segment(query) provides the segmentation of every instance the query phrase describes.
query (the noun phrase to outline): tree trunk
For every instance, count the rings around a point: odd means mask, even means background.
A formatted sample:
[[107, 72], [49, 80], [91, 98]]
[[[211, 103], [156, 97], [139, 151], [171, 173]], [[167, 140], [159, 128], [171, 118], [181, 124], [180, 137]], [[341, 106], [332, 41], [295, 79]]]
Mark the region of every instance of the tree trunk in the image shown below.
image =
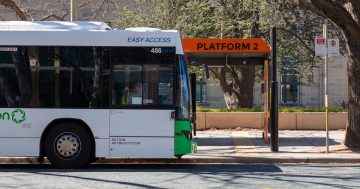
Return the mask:
[[348, 46], [349, 55], [348, 70], [348, 86], [349, 84], [348, 93], [349, 100], [348, 105], [348, 123], [345, 140], [345, 145], [351, 148], [360, 148], [360, 86], [360, 73], [359, 75], [360, 68], [360, 53], [358, 49], [360, 49], [360, 43], [350, 43]]
[[[218, 72], [213, 72], [220, 83], [220, 86], [224, 94], [224, 98], [228, 109], [247, 108], [253, 108], [253, 89], [255, 81], [255, 65], [240, 65], [238, 66], [227, 66], [220, 68]], [[253, 22], [251, 28], [251, 34], [250, 32], [251, 37], [258, 37], [259, 25], [259, 11], [256, 7], [253, 13]], [[235, 37], [238, 38], [244, 37], [243, 35], [243, 31], [240, 30], [238, 25], [235, 23], [234, 28]]]
[[235, 66], [220, 68], [217, 74], [215, 74], [216, 78], [219, 80], [221, 88], [224, 94], [224, 98], [228, 109], [232, 109], [241, 108], [251, 108], [253, 105], [253, 88], [255, 80], [255, 66], [251, 65], [243, 65], [241, 66]]
[[360, 69], [360, 23], [359, 19], [360, 11], [360, 4], [358, 0], [337, 1], [325, 0], [294, 0], [294, 2], [300, 5], [300, 6], [317, 14], [328, 18], [340, 28], [345, 39], [349, 58], [348, 67], [348, 96], [349, 100], [348, 105], [348, 122], [345, 140], [345, 145], [351, 148], [360, 148], [360, 77], [359, 73]]
[[28, 53], [27, 47], [18, 47], [18, 48], [17, 52], [13, 52], [11, 53], [13, 61], [15, 66], [18, 82], [20, 94], [17, 98], [20, 107], [30, 107], [31, 103], [32, 91], [32, 79], [31, 75], [29, 58]]
[[101, 86], [102, 68], [102, 49], [97, 47], [93, 47], [93, 53], [95, 64], [95, 70], [94, 77], [93, 90], [91, 96], [90, 108], [91, 107], [100, 107], [101, 101], [100, 97], [101, 95]]
[[9, 84], [8, 80], [6, 79], [6, 75], [3, 70], [0, 70], [0, 92], [5, 99], [8, 107], [17, 107], [18, 105], [18, 104], [15, 97], [15, 92]]

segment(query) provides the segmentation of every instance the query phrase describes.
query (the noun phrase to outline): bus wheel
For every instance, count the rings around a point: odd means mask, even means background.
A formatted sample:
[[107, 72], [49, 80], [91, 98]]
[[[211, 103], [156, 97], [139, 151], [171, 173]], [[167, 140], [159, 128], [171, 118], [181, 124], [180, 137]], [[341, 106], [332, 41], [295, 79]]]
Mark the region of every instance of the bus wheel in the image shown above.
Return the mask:
[[61, 123], [55, 126], [50, 130], [46, 136], [44, 145], [45, 154], [54, 167], [59, 168], [77, 168], [86, 165], [89, 161], [91, 157], [92, 146], [92, 142], [89, 133], [80, 125], [75, 123], [68, 122], [64, 123]]
[[181, 159], [183, 155], [177, 155], [177, 157], [176, 155], [177, 159]]

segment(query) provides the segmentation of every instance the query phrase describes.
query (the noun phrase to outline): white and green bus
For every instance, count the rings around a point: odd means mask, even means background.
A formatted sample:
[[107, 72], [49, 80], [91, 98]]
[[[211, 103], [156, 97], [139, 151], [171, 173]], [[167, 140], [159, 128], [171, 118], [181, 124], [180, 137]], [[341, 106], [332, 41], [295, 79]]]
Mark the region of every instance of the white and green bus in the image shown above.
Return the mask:
[[82, 166], [98, 158], [108, 157], [125, 158], [173, 158], [194, 152], [195, 144], [192, 140], [191, 104], [190, 85], [179, 32], [174, 30], [163, 30], [148, 28], [135, 28], [123, 30], [112, 30], [106, 24], [98, 22], [12, 22], [0, 22], [0, 156], [37, 157], [41, 160], [45, 157], [57, 168], [73, 168]]

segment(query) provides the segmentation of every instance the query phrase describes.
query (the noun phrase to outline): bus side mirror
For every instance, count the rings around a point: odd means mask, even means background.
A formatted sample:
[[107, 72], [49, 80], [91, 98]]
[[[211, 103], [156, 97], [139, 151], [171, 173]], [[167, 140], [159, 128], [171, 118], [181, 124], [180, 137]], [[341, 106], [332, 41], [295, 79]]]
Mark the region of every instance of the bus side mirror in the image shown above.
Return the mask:
[[194, 136], [196, 136], [196, 74], [194, 73], [190, 73], [189, 75], [190, 79], [191, 91], [191, 102], [192, 108], [191, 106], [192, 112], [192, 118], [191, 122], [192, 121]]

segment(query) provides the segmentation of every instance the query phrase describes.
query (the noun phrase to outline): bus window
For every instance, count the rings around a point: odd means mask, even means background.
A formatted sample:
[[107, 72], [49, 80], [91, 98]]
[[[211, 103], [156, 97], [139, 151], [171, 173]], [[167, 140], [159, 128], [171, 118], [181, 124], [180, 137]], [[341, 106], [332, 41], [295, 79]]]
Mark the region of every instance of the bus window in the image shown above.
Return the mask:
[[190, 118], [190, 100], [189, 83], [187, 71], [186, 63], [182, 54], [180, 57], [179, 55], [179, 61], [177, 65], [178, 82], [177, 87], [178, 87], [177, 92], [178, 90], [177, 101], [177, 119], [182, 120], [189, 120]]
[[39, 69], [38, 74], [38, 87], [39, 103], [39, 107], [56, 107], [55, 103], [55, 99], [59, 99], [59, 95], [55, 95], [55, 91], [59, 91], [55, 89], [55, 83], [59, 83], [55, 81], [58, 77], [55, 70], [54, 66], [55, 58], [55, 48], [53, 47], [39, 47], [39, 61], [38, 65]]
[[138, 65], [114, 65], [113, 73], [112, 78], [112, 105], [141, 105], [142, 93], [142, 66]]
[[[112, 74], [111, 94], [112, 94], [111, 104], [114, 106], [162, 106], [162, 107], [166, 106], [170, 107], [173, 106], [174, 82], [174, 77], [175, 51], [172, 47], [164, 49], [163, 53], [152, 51], [153, 48], [135, 47], [120, 47], [118, 48], [112, 48], [111, 52]], [[174, 51], [169, 51], [173, 49]]]
[[173, 103], [173, 67], [170, 63], [170, 65], [144, 65], [144, 91], [143, 102], [144, 104], [163, 105], [172, 105]]
[[30, 69], [29, 62], [27, 58], [28, 55], [27, 48], [23, 47], [3, 47], [0, 52], [0, 97], [4, 98], [0, 102], [0, 107], [18, 107], [20, 106], [29, 107], [31, 103], [31, 87], [32, 81]]
[[90, 104], [93, 87], [95, 72], [95, 65], [93, 49], [92, 47], [61, 47], [60, 50], [60, 101], [61, 107], [85, 107], [89, 108]]

